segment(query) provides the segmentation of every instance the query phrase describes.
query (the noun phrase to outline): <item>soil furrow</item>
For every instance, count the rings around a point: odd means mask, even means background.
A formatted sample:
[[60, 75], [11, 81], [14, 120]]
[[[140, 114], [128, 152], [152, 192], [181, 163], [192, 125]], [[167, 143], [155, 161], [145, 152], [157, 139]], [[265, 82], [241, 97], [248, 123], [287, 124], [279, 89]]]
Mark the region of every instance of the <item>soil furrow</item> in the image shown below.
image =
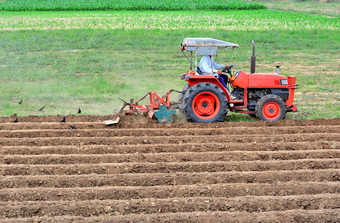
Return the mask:
[[141, 213], [145, 214], [164, 213], [190, 212], [203, 211], [245, 211], [250, 212], [277, 211], [281, 211], [297, 209], [313, 210], [324, 209], [340, 209], [340, 194], [319, 194], [317, 195], [304, 195], [282, 196], [251, 196], [228, 198], [194, 197], [158, 199], [152, 199], [112, 200], [71, 201], [38, 201], [16, 202], [0, 202], [0, 217], [12, 218], [17, 217], [50, 216], [74, 215], [88, 217], [92, 216], [105, 215], [117, 212], [124, 215]]
[[338, 182], [340, 181], [340, 169], [326, 169], [324, 170], [304, 170], [282, 171], [261, 171], [239, 172], [235, 171], [229, 172], [209, 172], [187, 173], [148, 173], [126, 174], [114, 174], [96, 175], [92, 174], [86, 175], [58, 175], [50, 176], [46, 175], [28, 176], [3, 176], [0, 180], [0, 188], [23, 188], [42, 187], [59, 188], [82, 187], [124, 186], [143, 186], [166, 185], [183, 185], [200, 184], [204, 185], [226, 183], [264, 183], [287, 182], [291, 181], [302, 182], [310, 181], [317, 182], [331, 181]]
[[[193, 152], [171, 153], [167, 153], [155, 154], [151, 153], [143, 154], [139, 153], [131, 154], [99, 154], [53, 155], [9, 155], [3, 156], [3, 164], [30, 164], [34, 165], [45, 164], [88, 164], [111, 163], [146, 163], [173, 162], [191, 162], [224, 161], [240, 161], [273, 160], [285, 160], [308, 159], [312, 159], [316, 158], [320, 159], [335, 158], [340, 158], [340, 150], [332, 149], [334, 150], [321, 150], [307, 151], [303, 150], [293, 151], [238, 151], [216, 152], [205, 152], [197, 153]], [[2, 163], [0, 159], [0, 164]]]
[[294, 135], [296, 134], [268, 135], [261, 135], [239, 136], [235, 135], [219, 137], [213, 136], [188, 136], [190, 135], [182, 136], [171, 136], [139, 137], [67, 137], [60, 137], [38, 138], [22, 138], [18, 139], [14, 138], [0, 138], [0, 146], [42, 146], [75, 145], [128, 145], [151, 144], [172, 144], [199, 143], [203, 142], [204, 143], [210, 142], [211, 143], [235, 143], [266, 142], [270, 143], [273, 142], [303, 142], [301, 141], [313, 142], [322, 140], [327, 141], [338, 141], [340, 137], [340, 133], [311, 133], [309, 134], [302, 134]]
[[[42, 123], [40, 122], [47, 123], [52, 123], [54, 122], [60, 124], [60, 122], [64, 116], [58, 115], [54, 115], [34, 116], [20, 116], [12, 115], [14, 116], [6, 117], [0, 117], [0, 123], [5, 123], [12, 122], [13, 118], [19, 117], [18, 118], [21, 122], [32, 123]], [[98, 122], [102, 123], [103, 120], [112, 119], [112, 115], [101, 116], [97, 115], [68, 115], [64, 117], [70, 122], [87, 122], [91, 123], [94, 122]], [[136, 117], [140, 117], [141, 116], [135, 115], [131, 115], [130, 118]], [[127, 119], [129, 119], [129, 116], [126, 116]]]
[[219, 161], [209, 162], [197, 162], [153, 163], [131, 163], [109, 164], [79, 164], [42, 165], [1, 165], [0, 167], [3, 176], [14, 175], [72, 175], [95, 174], [112, 174], [135, 173], [162, 173], [185, 172], [193, 173], [204, 172], [216, 172], [239, 171], [260, 171], [279, 170], [324, 169], [336, 169], [340, 167], [340, 159], [304, 159], [302, 160], [297, 160], [253, 161], [237, 161], [223, 162]]
[[0, 202], [29, 201], [71, 201], [94, 200], [105, 200], [109, 199], [116, 200], [123, 200], [149, 198], [153, 198], [157, 199], [177, 197], [185, 198], [186, 197], [221, 197], [225, 198], [247, 196], [282, 196], [307, 194], [309, 195], [325, 193], [330, 194], [335, 194], [340, 192], [340, 182], [286, 182], [282, 183], [267, 184], [263, 183], [243, 184], [221, 184], [199, 185], [163, 186], [137, 187], [116, 187], [108, 186], [97, 188], [98, 187], [75, 188], [26, 188], [4, 189], [0, 190]]
[[[153, 222], [209, 222], [224, 221], [233, 222], [245, 221], [274, 222], [279, 221], [302, 222], [340, 222], [340, 118], [328, 120], [285, 120], [277, 122], [261, 122], [181, 123], [161, 124], [142, 115], [124, 115], [118, 125], [107, 126], [101, 121], [112, 118], [112, 116], [66, 116], [66, 123], [60, 123], [62, 116], [38, 116], [18, 117], [18, 123], [12, 123], [17, 116], [0, 117], [0, 221], [15, 222]], [[71, 130], [69, 125], [75, 125], [76, 129]]]
[[36, 146], [32, 147], [22, 146], [4, 146], [0, 147], [0, 154], [5, 155], [31, 155], [54, 154], [66, 155], [67, 154], [117, 154], [150, 153], [188, 152], [202, 152], [233, 151], [284, 151], [307, 150], [325, 150], [338, 148], [340, 144], [340, 141], [317, 141], [312, 144], [305, 142], [285, 142], [283, 145], [282, 142], [262, 143], [227, 143], [229, 144], [221, 143], [188, 143], [180, 145], [176, 144], [169, 144], [165, 145], [161, 144], [145, 145], [116, 145], [112, 146], [106, 145], [96, 145], [74, 146]]
[[[260, 121], [248, 122], [229, 122], [213, 123], [209, 124], [205, 123], [174, 123], [166, 125], [159, 125], [156, 120], [152, 120], [147, 117], [143, 117], [142, 115], [125, 115], [121, 120], [118, 125], [112, 126], [115, 128], [139, 128], [143, 127], [160, 128], [174, 128], [172, 127], [178, 128], [185, 127], [192, 128], [206, 126], [204, 127], [214, 126], [233, 126], [231, 127], [242, 126], [297, 126], [320, 125], [329, 125], [340, 124], [340, 118], [330, 119], [300, 120], [285, 120], [277, 122], [264, 122]], [[13, 123], [17, 116], [7, 117], [0, 117], [0, 128], [3, 126], [16, 124], [29, 126], [34, 127], [34, 125], [44, 124], [45, 125], [63, 125], [59, 122], [62, 120], [63, 116], [57, 115], [59, 116], [30, 116], [22, 117], [18, 116], [19, 123]], [[113, 115], [107, 116], [81, 115], [80, 116], [69, 115], [65, 116], [67, 123], [64, 124], [73, 123], [71, 124], [81, 123], [98, 126], [98, 128], [103, 128], [104, 124], [102, 121], [112, 119]]]
[[112, 223], [120, 223], [143, 222], [156, 223], [175, 222], [198, 223], [224, 222], [226, 221], [232, 223], [237, 223], [241, 222], [248, 223], [259, 222], [268, 223], [285, 221], [286, 222], [327, 222], [331, 223], [340, 222], [340, 209], [303, 210], [301, 209], [297, 209], [282, 211], [252, 212], [252, 213], [241, 211], [234, 211], [232, 207], [228, 212], [222, 211], [216, 211], [204, 212], [200, 211], [194, 212], [160, 213], [154, 214], [144, 214], [122, 215], [118, 212], [110, 212], [104, 215], [88, 217], [74, 216], [56, 216], [52, 219], [47, 217], [29, 218], [14, 218], [4, 219], [2, 223], [9, 223], [40, 222], [55, 222], [72, 223], [76, 222], [87, 223], [93, 222]]
[[[102, 137], [131, 136], [135, 137], [142, 136], [179, 136], [188, 135], [188, 129], [137, 129], [88, 129], [84, 130], [80, 129], [71, 130], [69, 128], [65, 130], [46, 130], [38, 129], [40, 130], [10, 131], [0, 131], [0, 137], [5, 138], [28, 138], [51, 137]], [[289, 127], [263, 127], [251, 128], [247, 127], [225, 128], [201, 128], [191, 129], [190, 135], [199, 136], [206, 136], [212, 135], [216, 136], [225, 135], [255, 135], [259, 133], [272, 135], [279, 134], [292, 134], [315, 133], [340, 133], [340, 126], [309, 126], [305, 127], [297, 127], [293, 128]]]

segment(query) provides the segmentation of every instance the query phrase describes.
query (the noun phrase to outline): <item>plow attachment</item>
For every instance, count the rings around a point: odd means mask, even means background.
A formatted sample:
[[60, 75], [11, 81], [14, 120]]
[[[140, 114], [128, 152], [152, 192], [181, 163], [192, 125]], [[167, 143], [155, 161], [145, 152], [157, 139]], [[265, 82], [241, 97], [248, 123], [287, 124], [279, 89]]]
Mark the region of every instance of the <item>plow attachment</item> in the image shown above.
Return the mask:
[[110, 125], [118, 124], [120, 120], [120, 117], [117, 117], [117, 118], [110, 120], [106, 120], [104, 121], [105, 125], [109, 126]]
[[[171, 88], [165, 95], [161, 97], [157, 95], [154, 91], [150, 91], [138, 100], [135, 103], [132, 98], [129, 103], [120, 98], [119, 99], [124, 102], [123, 106], [121, 108], [118, 113], [114, 115], [113, 119], [104, 121], [107, 126], [110, 125], [119, 124], [120, 118], [123, 113], [127, 114], [136, 113], [148, 112], [148, 115], [151, 119], [154, 115], [157, 118], [159, 123], [173, 123], [173, 116], [176, 112], [176, 110], [170, 110], [179, 108], [180, 104], [178, 103], [170, 102], [170, 94], [175, 91], [175, 92], [182, 93], [181, 91], [177, 91]], [[150, 98], [150, 105], [139, 105], [139, 102], [146, 98], [148, 95]], [[127, 106], [128, 110], [124, 110]]]

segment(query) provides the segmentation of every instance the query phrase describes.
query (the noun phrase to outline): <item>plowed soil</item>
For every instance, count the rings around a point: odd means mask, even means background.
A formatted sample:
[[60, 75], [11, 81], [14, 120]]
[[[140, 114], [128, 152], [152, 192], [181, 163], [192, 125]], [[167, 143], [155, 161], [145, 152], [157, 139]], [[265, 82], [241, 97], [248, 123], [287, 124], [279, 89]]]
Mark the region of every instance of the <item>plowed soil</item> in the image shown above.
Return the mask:
[[[18, 117], [19, 123], [12, 122], [16, 117], [0, 117], [0, 164], [1, 168], [0, 191], [0, 222], [7, 222], [261, 222], [340, 222], [340, 119], [295, 121], [289, 120], [277, 122], [251, 122], [199, 124], [189, 123], [159, 124], [150, 119], [140, 116], [124, 116], [117, 126], [105, 126], [102, 121], [111, 118], [102, 116], [66, 116], [66, 123], [60, 123], [62, 116]], [[77, 127], [71, 130], [70, 125]]]

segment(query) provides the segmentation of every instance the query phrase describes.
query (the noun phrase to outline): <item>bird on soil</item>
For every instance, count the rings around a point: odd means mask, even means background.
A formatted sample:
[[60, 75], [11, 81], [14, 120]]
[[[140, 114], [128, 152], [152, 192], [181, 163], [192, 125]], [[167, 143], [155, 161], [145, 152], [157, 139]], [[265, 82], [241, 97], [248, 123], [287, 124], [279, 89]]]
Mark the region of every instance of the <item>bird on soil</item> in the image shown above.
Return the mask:
[[23, 100], [22, 98], [18, 104], [22, 104]]
[[70, 125], [70, 130], [76, 129], [77, 128], [73, 125]]
[[81, 114], [81, 109], [79, 107], [77, 114]]
[[45, 106], [42, 107], [37, 111], [42, 112], [44, 110]]
[[12, 122], [17, 123], [18, 122], [18, 118], [17, 118]]
[[66, 118], [64, 116], [63, 119], [59, 122], [64, 123], [66, 122]]

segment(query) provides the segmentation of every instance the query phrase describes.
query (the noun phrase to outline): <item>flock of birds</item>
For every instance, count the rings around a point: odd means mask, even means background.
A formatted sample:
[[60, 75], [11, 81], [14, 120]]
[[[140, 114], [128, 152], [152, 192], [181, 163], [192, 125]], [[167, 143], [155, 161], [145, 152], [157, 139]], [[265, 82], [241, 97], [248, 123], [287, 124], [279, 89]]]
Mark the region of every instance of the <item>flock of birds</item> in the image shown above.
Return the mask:
[[[64, 118], [59, 122], [62, 123], [66, 123], [66, 117], [62, 117]], [[44, 106], [42, 107], [38, 110], [38, 112], [42, 112], [46, 106]], [[71, 130], [76, 129], [76, 126], [72, 125], [70, 125], [70, 128]], [[17, 116], [16, 119], [12, 122], [16, 123], [20, 122], [19, 121]], [[79, 107], [77, 114], [81, 114], [81, 110]], [[22, 98], [19, 102], [19, 104], [22, 104], [23, 103], [23, 99]]]

